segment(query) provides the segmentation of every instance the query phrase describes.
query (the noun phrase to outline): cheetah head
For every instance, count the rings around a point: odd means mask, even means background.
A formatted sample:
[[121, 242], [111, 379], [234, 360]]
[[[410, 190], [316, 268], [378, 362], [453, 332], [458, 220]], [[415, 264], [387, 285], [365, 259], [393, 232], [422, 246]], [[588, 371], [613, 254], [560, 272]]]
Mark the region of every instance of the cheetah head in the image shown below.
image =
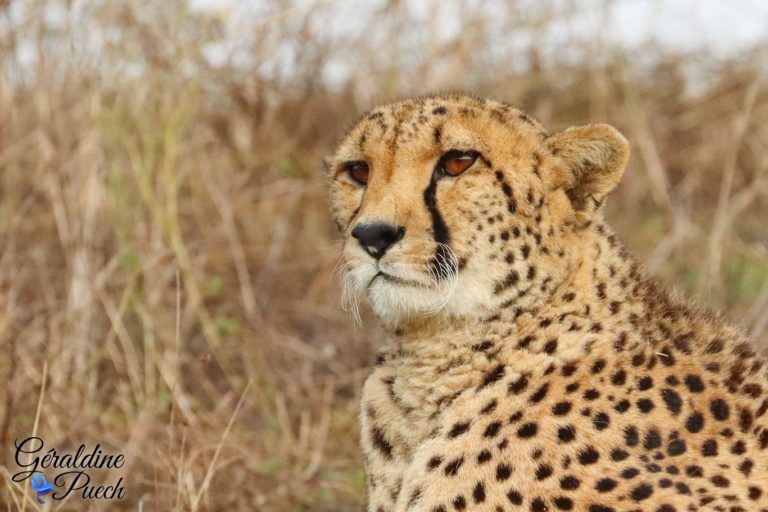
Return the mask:
[[506, 104], [460, 95], [438, 95], [394, 103], [369, 111], [351, 128], [325, 166], [331, 183], [332, 216], [344, 237], [343, 254], [345, 289], [354, 297], [366, 295], [376, 315], [386, 323], [394, 324], [407, 319], [439, 315], [461, 317], [486, 315], [502, 307], [515, 307], [546, 299], [548, 293], [579, 261], [580, 232], [592, 223], [606, 194], [617, 185], [629, 157], [628, 141], [612, 127], [598, 124], [572, 128], [550, 136], [537, 121]]

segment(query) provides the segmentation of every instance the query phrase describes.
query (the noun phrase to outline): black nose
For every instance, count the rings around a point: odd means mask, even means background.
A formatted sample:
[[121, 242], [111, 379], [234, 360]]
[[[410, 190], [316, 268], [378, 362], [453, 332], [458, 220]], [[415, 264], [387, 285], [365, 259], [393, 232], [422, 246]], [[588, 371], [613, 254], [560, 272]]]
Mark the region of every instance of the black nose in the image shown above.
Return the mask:
[[353, 237], [357, 239], [363, 248], [374, 258], [381, 259], [390, 247], [403, 238], [405, 231], [405, 227], [384, 223], [380, 223], [366, 224], [358, 223], [353, 229], [351, 233]]

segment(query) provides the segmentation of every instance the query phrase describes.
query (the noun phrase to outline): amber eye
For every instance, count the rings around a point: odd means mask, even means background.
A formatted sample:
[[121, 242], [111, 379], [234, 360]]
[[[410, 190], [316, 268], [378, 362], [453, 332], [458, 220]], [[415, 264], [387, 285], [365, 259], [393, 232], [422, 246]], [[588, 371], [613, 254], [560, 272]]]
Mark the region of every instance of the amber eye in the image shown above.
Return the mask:
[[368, 180], [370, 171], [369, 167], [367, 163], [362, 161], [348, 163], [346, 168], [348, 174], [352, 180], [362, 185], [366, 185]]
[[457, 176], [461, 174], [471, 167], [476, 160], [478, 155], [476, 152], [470, 151], [462, 151], [452, 150], [444, 154], [440, 161], [439, 169], [445, 174], [452, 176]]

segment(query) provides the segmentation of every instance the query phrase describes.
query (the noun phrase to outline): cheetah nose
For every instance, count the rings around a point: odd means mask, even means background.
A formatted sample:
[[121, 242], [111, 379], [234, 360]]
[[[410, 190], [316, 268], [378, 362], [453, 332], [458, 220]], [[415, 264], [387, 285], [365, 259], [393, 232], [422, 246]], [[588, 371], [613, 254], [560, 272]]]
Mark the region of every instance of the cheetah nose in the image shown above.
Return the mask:
[[380, 259], [393, 245], [404, 237], [405, 232], [405, 228], [387, 223], [373, 223], [369, 224], [357, 223], [351, 233], [354, 238], [356, 238], [367, 253], [376, 259]]

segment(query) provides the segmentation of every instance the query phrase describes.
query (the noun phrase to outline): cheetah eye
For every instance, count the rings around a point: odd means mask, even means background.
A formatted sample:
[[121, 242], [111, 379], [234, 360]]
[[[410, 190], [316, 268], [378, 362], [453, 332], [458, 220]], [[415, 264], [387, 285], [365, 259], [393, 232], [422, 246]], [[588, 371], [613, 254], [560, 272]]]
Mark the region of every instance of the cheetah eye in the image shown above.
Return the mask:
[[450, 176], [457, 176], [461, 174], [471, 167], [478, 157], [478, 153], [471, 151], [466, 151], [450, 150], [442, 156], [438, 165], [438, 170], [443, 173]]
[[360, 161], [356, 161], [346, 164], [346, 170], [351, 179], [355, 182], [361, 185], [366, 185], [368, 180], [370, 171], [369, 166], [366, 162]]

